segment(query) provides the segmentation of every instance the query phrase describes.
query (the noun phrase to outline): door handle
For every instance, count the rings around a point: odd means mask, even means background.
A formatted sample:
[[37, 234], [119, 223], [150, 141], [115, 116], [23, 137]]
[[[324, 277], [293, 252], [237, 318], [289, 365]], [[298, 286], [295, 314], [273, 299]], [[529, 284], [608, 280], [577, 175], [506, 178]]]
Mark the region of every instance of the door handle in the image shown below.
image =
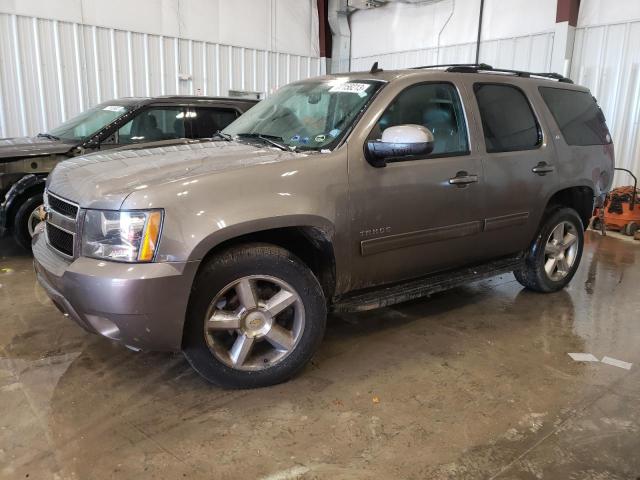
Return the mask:
[[456, 173], [455, 177], [449, 179], [449, 184], [458, 186], [459, 187], [463, 187], [469, 184], [478, 182], [478, 175], [473, 174], [469, 174], [465, 171], [461, 171]]
[[532, 172], [542, 176], [546, 175], [546, 174], [554, 171], [554, 166], [550, 165], [545, 162], [539, 162], [536, 166], [532, 168]]

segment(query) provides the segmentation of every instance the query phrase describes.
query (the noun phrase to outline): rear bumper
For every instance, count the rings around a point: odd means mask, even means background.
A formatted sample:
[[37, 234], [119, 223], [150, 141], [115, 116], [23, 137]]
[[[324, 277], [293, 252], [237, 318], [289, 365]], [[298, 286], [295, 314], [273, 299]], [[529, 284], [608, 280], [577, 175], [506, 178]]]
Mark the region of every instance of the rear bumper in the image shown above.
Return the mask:
[[191, 285], [197, 268], [197, 262], [132, 264], [103, 261], [81, 257], [73, 261], [66, 260], [48, 248], [43, 234], [37, 234], [33, 241], [34, 266], [38, 280], [54, 303], [63, 313], [89, 332], [98, 334], [137, 349], [156, 351], [177, 351], [181, 349], [182, 332]]

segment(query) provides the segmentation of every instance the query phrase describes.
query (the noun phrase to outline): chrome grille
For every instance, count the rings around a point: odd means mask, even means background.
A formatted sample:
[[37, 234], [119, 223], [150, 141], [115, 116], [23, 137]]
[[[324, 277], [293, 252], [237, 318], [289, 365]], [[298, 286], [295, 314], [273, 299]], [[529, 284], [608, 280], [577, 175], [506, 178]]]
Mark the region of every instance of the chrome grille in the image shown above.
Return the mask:
[[49, 223], [46, 224], [47, 240], [51, 246], [60, 252], [68, 256], [72, 257], [74, 252], [74, 235], [63, 230]]
[[76, 219], [78, 212], [78, 206], [62, 199], [49, 193], [47, 194], [48, 206], [50, 209], [70, 218]]
[[45, 232], [48, 245], [59, 253], [63, 255], [71, 258], [75, 257], [75, 252], [76, 236], [78, 229], [78, 220], [79, 206], [48, 191], [45, 194], [45, 208], [47, 212]]

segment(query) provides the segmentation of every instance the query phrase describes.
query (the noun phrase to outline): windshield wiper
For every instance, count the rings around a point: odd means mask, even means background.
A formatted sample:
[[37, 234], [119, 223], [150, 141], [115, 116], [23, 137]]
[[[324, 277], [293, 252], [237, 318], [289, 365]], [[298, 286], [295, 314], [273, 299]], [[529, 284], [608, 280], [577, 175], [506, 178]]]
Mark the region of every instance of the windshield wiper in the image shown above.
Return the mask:
[[53, 140], [60, 140], [60, 138], [56, 136], [49, 133], [40, 133], [36, 136], [38, 137], [42, 137], [47, 138]]
[[222, 139], [226, 141], [233, 141], [233, 137], [230, 135], [225, 133], [220, 130], [218, 130], [213, 134], [211, 138], [213, 138], [217, 137]]
[[268, 135], [256, 133], [242, 133], [237, 135], [240, 138], [256, 138], [261, 140], [266, 143], [268, 143], [284, 151], [291, 151], [294, 149], [276, 140], [283, 141], [283, 138], [278, 136], [272, 135]]

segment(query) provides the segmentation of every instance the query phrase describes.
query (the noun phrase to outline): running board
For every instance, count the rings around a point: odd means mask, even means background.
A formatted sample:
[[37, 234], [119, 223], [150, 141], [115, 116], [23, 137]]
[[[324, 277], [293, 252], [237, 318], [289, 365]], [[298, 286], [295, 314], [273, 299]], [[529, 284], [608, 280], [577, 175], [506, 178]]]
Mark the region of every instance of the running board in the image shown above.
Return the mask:
[[332, 311], [338, 313], [357, 312], [381, 308], [410, 300], [427, 296], [475, 281], [512, 271], [522, 263], [522, 256], [506, 258], [495, 260], [488, 263], [430, 275], [422, 278], [388, 286], [379, 287], [358, 292], [339, 298], [332, 306]]

